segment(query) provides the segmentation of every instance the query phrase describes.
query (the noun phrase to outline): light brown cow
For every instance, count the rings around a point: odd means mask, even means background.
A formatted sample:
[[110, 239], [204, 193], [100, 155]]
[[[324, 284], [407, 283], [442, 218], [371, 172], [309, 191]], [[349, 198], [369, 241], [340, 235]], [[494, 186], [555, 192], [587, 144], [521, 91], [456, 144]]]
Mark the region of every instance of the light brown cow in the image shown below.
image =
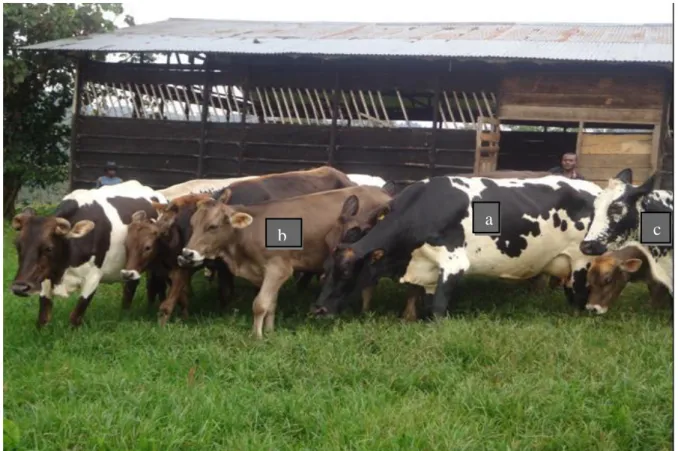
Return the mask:
[[628, 246], [618, 250], [607, 252], [593, 260], [587, 274], [587, 281], [590, 291], [586, 309], [601, 314], [606, 313], [611, 305], [617, 300], [627, 283], [632, 282], [642, 282], [646, 283], [650, 292], [650, 299], [652, 307], [657, 307], [664, 303], [671, 298], [669, 291], [663, 284], [654, 280], [647, 256], [642, 250], [635, 246]]
[[[190, 221], [194, 232], [178, 260], [181, 266], [191, 266], [199, 264], [207, 258], [223, 258], [232, 272], [261, 287], [253, 303], [254, 322], [253, 331], [257, 338], [262, 338], [264, 323], [267, 331], [273, 331], [276, 306], [279, 289], [295, 270], [307, 272], [322, 273], [325, 260], [339, 243], [346, 218], [353, 216], [355, 210], [370, 211], [390, 200], [390, 196], [379, 187], [358, 186], [306, 195], [249, 206], [227, 205], [229, 195], [225, 192], [222, 201], [210, 200], [202, 202]], [[266, 218], [302, 218], [303, 236], [303, 249], [296, 250], [280, 249], [267, 249], [265, 245]]]

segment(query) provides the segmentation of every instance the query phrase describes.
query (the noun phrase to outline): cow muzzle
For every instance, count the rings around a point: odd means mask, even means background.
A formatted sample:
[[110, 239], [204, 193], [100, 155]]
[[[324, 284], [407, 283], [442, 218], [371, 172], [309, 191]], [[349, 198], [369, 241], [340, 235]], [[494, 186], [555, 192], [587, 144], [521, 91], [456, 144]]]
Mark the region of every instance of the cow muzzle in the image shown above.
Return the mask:
[[141, 276], [138, 271], [134, 270], [121, 270], [121, 275], [122, 279], [126, 281], [131, 281], [138, 280], [142, 277]]
[[179, 266], [184, 267], [195, 267], [201, 265], [204, 261], [204, 257], [194, 250], [183, 248], [181, 255], [178, 256], [177, 259]]
[[29, 283], [23, 282], [14, 282], [11, 287], [12, 292], [17, 296], [26, 297], [34, 290]]
[[594, 312], [599, 315], [605, 314], [607, 312], [608, 308], [595, 304], [596, 305], [591, 304], [587, 304], [586, 306], [586, 310], [593, 312]]
[[597, 241], [583, 241], [580, 245], [580, 249], [583, 254], [590, 256], [596, 256], [601, 255], [607, 251], [607, 246]]

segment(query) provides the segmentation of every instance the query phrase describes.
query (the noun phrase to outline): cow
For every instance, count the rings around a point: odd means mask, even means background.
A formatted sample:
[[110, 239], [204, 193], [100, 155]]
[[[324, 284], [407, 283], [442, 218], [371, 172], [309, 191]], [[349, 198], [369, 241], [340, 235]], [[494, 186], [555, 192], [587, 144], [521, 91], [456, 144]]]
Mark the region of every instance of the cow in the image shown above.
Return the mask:
[[[142, 210], [152, 217], [157, 217], [152, 202], [166, 202], [164, 196], [132, 179], [123, 183], [90, 190], [75, 190], [63, 198], [53, 215], [39, 216], [32, 210], [25, 211], [13, 217], [12, 226], [17, 232], [15, 244], [17, 249], [19, 266], [11, 288], [15, 295], [24, 296], [40, 293], [40, 307], [37, 324], [40, 328], [51, 321], [53, 296], [67, 297], [77, 289], [81, 290], [77, 305], [69, 317], [72, 326], [80, 326], [87, 308], [99, 284], [121, 282], [120, 270], [124, 267], [126, 257], [124, 242], [134, 212]], [[123, 309], [129, 309], [138, 281], [132, 281], [125, 284], [123, 299]], [[163, 286], [164, 281], [149, 280], [149, 303]]]
[[663, 284], [654, 279], [649, 262], [653, 257], [641, 246], [633, 244], [614, 251], [608, 251], [592, 260], [587, 276], [590, 293], [586, 309], [601, 314], [606, 313], [611, 305], [619, 296], [627, 283], [641, 282], [646, 284], [650, 292], [651, 305], [656, 308], [670, 298], [670, 292]]
[[[592, 182], [551, 175], [532, 179], [493, 179], [481, 177], [467, 178], [448, 176], [435, 177], [418, 182], [408, 187], [376, 213], [376, 224], [359, 240], [352, 244], [342, 244], [334, 252], [331, 265], [325, 270], [332, 273], [331, 281], [327, 276], [323, 289], [332, 294], [316, 302], [316, 313], [332, 314], [355, 285], [356, 275], [366, 263], [374, 277], [401, 275], [400, 282], [422, 286], [433, 299], [432, 309], [435, 316], [445, 313], [454, 283], [464, 274], [477, 274], [510, 279], [526, 280], [543, 273], [556, 277], [564, 282], [568, 302], [584, 309], [587, 297], [586, 272], [590, 258], [580, 253], [579, 246], [593, 211], [593, 200], [602, 189]], [[501, 202], [501, 229], [497, 237], [472, 233], [473, 203], [477, 201]]]
[[[231, 272], [261, 287], [253, 303], [253, 332], [257, 338], [262, 338], [264, 323], [267, 331], [273, 330], [277, 298], [279, 289], [295, 270], [314, 273], [322, 273], [324, 261], [341, 238], [345, 222], [360, 209], [368, 211], [389, 200], [389, 195], [380, 188], [368, 186], [357, 186], [305, 195], [248, 206], [229, 204], [228, 199], [204, 201], [191, 219], [193, 233], [189, 242], [179, 258], [179, 265], [187, 267], [199, 264], [207, 258], [224, 258]], [[303, 248], [298, 250], [278, 249], [267, 249], [265, 245], [266, 219], [282, 217], [302, 218], [303, 236]]]
[[157, 191], [161, 194], [169, 201], [179, 197], [191, 194], [197, 194], [212, 193], [216, 191], [221, 190], [229, 186], [235, 182], [247, 180], [258, 177], [256, 176], [245, 176], [241, 177], [220, 179], [197, 179], [191, 180], [162, 189]]
[[651, 257], [648, 263], [654, 279], [665, 286], [672, 295], [673, 291], [673, 244], [666, 246], [641, 244], [639, 238], [639, 229], [641, 212], [662, 212], [673, 213], [673, 195], [671, 191], [653, 189], [656, 177], [656, 173], [638, 187], [632, 185], [632, 170], [628, 168], [621, 171], [608, 182], [608, 186], [599, 194], [594, 203], [594, 213], [590, 228], [580, 246], [582, 252], [587, 255], [598, 256], [609, 250], [617, 250], [626, 246], [633, 245], [644, 249]]
[[[166, 205], [154, 204], [159, 216], [157, 220], [148, 217], [144, 210], [134, 212], [125, 243], [127, 254], [127, 260], [121, 275], [124, 280], [138, 280], [144, 271], [149, 270], [155, 274], [162, 274], [170, 280], [171, 286], [168, 295], [160, 305], [158, 313], [160, 326], [164, 326], [171, 315], [177, 302], [182, 308], [182, 318], [186, 318], [188, 314], [188, 301], [191, 277], [198, 268], [182, 268], [178, 266], [177, 259], [191, 234], [190, 218], [195, 212], [199, 201], [211, 199], [210, 193], [186, 195], [176, 198]], [[214, 264], [218, 278], [220, 307], [224, 310], [228, 297], [232, 292], [233, 286], [232, 275], [221, 260], [215, 260]]]

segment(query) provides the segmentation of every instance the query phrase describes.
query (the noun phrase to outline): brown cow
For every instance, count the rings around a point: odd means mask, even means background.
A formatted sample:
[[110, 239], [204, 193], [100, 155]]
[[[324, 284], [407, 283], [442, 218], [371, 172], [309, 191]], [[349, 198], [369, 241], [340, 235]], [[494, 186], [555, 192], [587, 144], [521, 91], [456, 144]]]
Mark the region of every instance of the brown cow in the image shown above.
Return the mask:
[[642, 282], [646, 283], [650, 292], [650, 299], [652, 307], [657, 307], [664, 303], [671, 298], [670, 293], [666, 287], [653, 278], [647, 255], [638, 247], [631, 245], [615, 251], [607, 252], [593, 260], [587, 274], [587, 281], [590, 291], [586, 309], [603, 315], [618, 298], [628, 282]]
[[[189, 242], [179, 258], [179, 265], [186, 266], [198, 265], [206, 258], [223, 258], [232, 272], [237, 276], [245, 278], [261, 288], [253, 303], [254, 320], [253, 331], [257, 339], [263, 336], [264, 320], [267, 332], [273, 330], [276, 305], [279, 289], [295, 270], [319, 273], [323, 273], [323, 265], [331, 250], [338, 245], [346, 218], [351, 217], [356, 210], [370, 211], [389, 200], [390, 196], [380, 188], [368, 186], [358, 186], [311, 194], [249, 206], [231, 205], [214, 200], [204, 201], [191, 219], [193, 233]], [[286, 218], [302, 218], [303, 236], [303, 249], [295, 250], [280, 249], [275, 251], [265, 247], [266, 218]]]
[[[182, 315], [185, 319], [188, 314], [188, 301], [191, 277], [198, 268], [179, 268], [177, 258], [187, 241], [186, 237], [190, 236], [190, 218], [196, 209], [197, 202], [210, 199], [210, 194], [194, 194], [176, 198], [168, 205], [154, 204], [160, 218], [156, 221], [148, 217], [144, 211], [138, 211], [133, 215], [125, 243], [127, 255], [126, 268], [120, 272], [124, 280], [139, 280], [141, 273], [147, 270], [168, 277], [171, 283], [170, 291], [159, 307], [159, 322], [163, 326], [171, 315], [177, 302], [182, 308]], [[233, 287], [232, 276], [222, 261], [215, 261], [219, 284], [219, 299], [222, 310], [226, 305], [228, 296], [232, 291]]]

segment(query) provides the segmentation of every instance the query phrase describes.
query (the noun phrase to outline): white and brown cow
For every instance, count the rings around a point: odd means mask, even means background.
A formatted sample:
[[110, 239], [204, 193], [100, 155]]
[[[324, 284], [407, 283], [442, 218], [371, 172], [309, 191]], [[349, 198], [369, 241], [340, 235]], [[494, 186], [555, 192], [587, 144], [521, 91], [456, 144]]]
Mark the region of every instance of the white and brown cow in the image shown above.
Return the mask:
[[[121, 273], [126, 261], [125, 242], [127, 227], [136, 211], [143, 210], [151, 217], [157, 217], [153, 202], [167, 202], [163, 196], [149, 187], [141, 185], [138, 181], [132, 180], [124, 183], [91, 190], [76, 190], [64, 197], [52, 216], [39, 216], [29, 209], [15, 216], [12, 221], [13, 228], [18, 232], [15, 241], [20, 265], [11, 287], [14, 294], [22, 297], [40, 293], [40, 309], [37, 326], [47, 325], [51, 318], [53, 296], [66, 297], [76, 290], [80, 290], [80, 298], [69, 319], [74, 326], [80, 325], [84, 314], [99, 284], [122, 282]], [[128, 309], [139, 281], [131, 281], [126, 284], [123, 300], [123, 307]]]
[[[638, 187], [632, 185], [632, 169], [625, 169], [610, 180], [608, 186], [595, 198], [593, 219], [587, 234], [581, 244], [581, 250], [585, 255], [596, 256], [601, 255], [608, 251], [618, 250], [624, 247], [633, 246], [645, 253], [648, 258], [647, 264], [653, 279], [664, 286], [673, 295], [673, 244], [666, 246], [640, 244], [640, 221], [642, 212], [664, 212], [673, 213], [673, 195], [671, 191], [653, 189], [656, 175], [654, 175]], [[591, 308], [598, 313], [603, 313], [602, 309]]]

